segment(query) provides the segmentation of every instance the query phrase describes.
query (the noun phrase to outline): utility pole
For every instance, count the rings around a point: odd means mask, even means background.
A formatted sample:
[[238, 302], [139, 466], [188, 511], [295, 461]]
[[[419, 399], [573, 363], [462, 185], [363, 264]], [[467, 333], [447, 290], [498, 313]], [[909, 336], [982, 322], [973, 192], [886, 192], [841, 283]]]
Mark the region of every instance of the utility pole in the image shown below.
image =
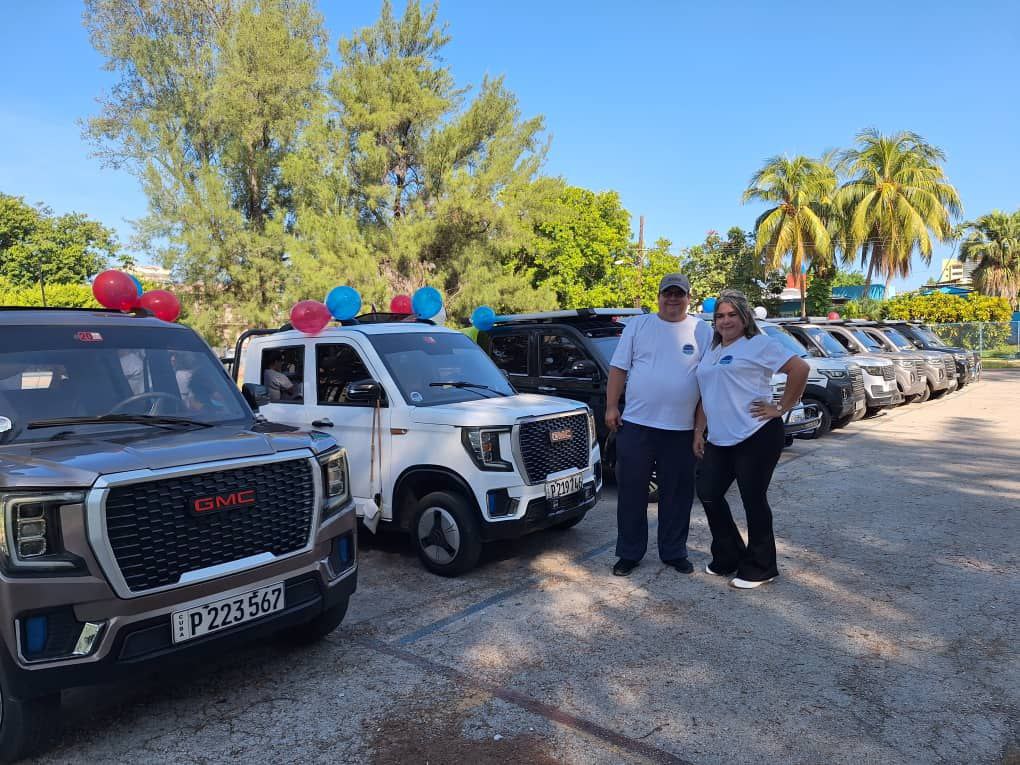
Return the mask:
[[645, 219], [642, 214], [639, 218], [638, 258], [637, 266], [638, 268], [638, 290], [635, 299], [634, 307], [640, 308], [642, 303], [641, 296], [643, 288], [644, 249], [644, 223]]

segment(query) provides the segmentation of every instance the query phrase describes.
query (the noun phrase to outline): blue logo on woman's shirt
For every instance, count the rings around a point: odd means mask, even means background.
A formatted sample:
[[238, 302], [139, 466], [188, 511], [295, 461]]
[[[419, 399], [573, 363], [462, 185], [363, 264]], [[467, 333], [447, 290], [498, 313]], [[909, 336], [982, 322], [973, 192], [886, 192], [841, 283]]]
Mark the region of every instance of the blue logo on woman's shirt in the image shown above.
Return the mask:
[[718, 363], [721, 365], [727, 365], [732, 363], [733, 359], [733, 355], [726, 355], [720, 359]]
[[682, 348], [682, 352], [687, 355], [693, 355], [695, 351], [695, 346], [692, 344], [685, 344]]

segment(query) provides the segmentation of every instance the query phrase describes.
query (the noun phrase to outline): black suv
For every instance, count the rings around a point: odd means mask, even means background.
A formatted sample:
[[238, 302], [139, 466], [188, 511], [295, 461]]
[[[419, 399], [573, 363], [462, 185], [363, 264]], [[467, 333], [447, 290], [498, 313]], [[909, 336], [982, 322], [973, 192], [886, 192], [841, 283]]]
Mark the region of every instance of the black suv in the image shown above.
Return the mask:
[[919, 349], [951, 354], [955, 362], [959, 388], [980, 378], [981, 370], [981, 361], [979, 353], [959, 346], [949, 346], [933, 331], [919, 322], [903, 320], [889, 320], [879, 323], [880, 326], [895, 328]]

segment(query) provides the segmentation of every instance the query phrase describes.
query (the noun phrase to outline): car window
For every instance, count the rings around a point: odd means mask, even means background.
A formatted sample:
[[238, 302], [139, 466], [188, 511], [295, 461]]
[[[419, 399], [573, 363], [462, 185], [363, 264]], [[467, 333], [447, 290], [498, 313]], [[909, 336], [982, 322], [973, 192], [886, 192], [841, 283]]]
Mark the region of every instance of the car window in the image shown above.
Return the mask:
[[348, 383], [371, 378], [372, 376], [357, 350], [347, 343], [338, 344], [320, 344], [316, 348], [317, 390], [318, 404], [323, 405], [341, 404], [343, 391]]
[[825, 333], [832, 337], [846, 350], [852, 353], [858, 352], [854, 346], [850, 338], [837, 331], [826, 330]]
[[562, 334], [552, 333], [541, 334], [540, 341], [540, 375], [544, 377], [556, 377], [560, 378], [577, 377], [571, 370], [574, 363], [588, 358], [582, 349], [573, 339]]
[[498, 367], [510, 374], [528, 375], [528, 343], [529, 335], [525, 333], [512, 333], [493, 336], [491, 342], [491, 357]]
[[304, 346], [290, 346], [265, 349], [261, 355], [262, 384], [268, 389], [271, 403], [279, 403], [299, 404], [304, 402]]

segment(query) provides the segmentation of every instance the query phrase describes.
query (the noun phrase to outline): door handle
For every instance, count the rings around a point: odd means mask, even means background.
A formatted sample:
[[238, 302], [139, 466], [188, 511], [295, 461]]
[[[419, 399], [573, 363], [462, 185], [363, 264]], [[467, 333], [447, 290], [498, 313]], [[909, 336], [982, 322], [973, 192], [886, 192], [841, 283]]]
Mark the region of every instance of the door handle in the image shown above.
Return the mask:
[[316, 427], [333, 427], [333, 422], [327, 418], [323, 418], [312, 421], [312, 425]]
[[555, 392], [557, 389], [553, 387], [547, 386], [539, 386], [538, 385], [537, 390], [542, 391], [548, 391]]

